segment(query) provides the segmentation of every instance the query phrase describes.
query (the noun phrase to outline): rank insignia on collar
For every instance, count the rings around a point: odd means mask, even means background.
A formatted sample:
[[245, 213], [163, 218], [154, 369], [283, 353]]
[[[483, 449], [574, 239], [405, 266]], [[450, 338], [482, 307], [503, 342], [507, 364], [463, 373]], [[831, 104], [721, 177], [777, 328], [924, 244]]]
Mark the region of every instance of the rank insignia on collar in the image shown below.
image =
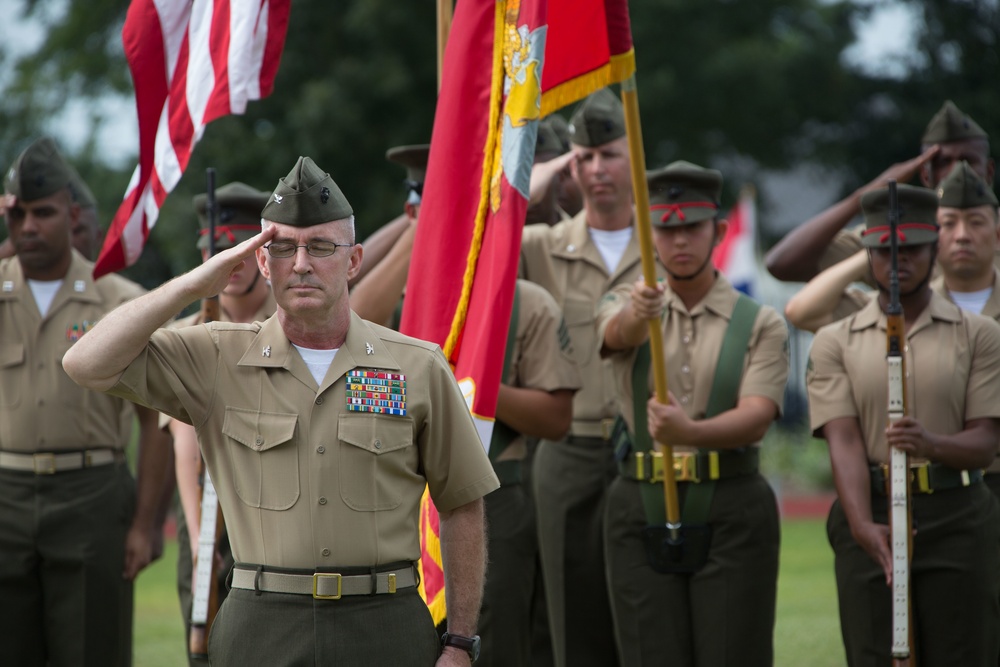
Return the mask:
[[12, 292], [14, 287], [13, 281], [7, 280], [2, 283], [2, 291], [7, 292]]
[[269, 358], [271, 355], [271, 347], [268, 345], [263, 348], [262, 353], [262, 357]]
[[74, 283], [74, 291], [78, 293], [85, 292], [86, 284], [84, 280], [76, 280]]
[[374, 353], [374, 349], [372, 345], [368, 342], [365, 343], [366, 353], [368, 355], [373, 355]]
[[406, 386], [405, 375], [379, 370], [354, 369], [348, 372], [346, 382], [346, 407], [350, 411], [402, 416], [406, 416]]

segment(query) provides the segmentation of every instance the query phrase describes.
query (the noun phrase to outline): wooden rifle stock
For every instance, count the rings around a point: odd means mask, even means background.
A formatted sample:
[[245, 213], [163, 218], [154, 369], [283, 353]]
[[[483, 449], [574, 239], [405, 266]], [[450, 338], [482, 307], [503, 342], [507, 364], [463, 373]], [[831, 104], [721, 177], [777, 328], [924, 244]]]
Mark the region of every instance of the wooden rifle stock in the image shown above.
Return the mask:
[[[202, 459], [200, 465], [202, 481], [198, 550], [192, 577], [192, 605], [190, 621], [189, 652], [193, 658], [207, 659], [208, 639], [212, 624], [219, 609], [217, 577], [218, 564], [215, 553], [224, 528], [224, 522], [214, 486]], [[215, 170], [209, 167], [206, 171], [207, 181], [208, 253], [210, 257], [215, 254], [215, 230], [218, 212], [215, 196]], [[201, 306], [201, 320], [205, 323], [220, 320], [220, 307], [218, 295], [203, 300]]]
[[[889, 502], [889, 516], [892, 564], [892, 663], [894, 667], [915, 667], [912, 603], [910, 588], [910, 563], [912, 556], [912, 517], [910, 491], [910, 469], [908, 453], [890, 447]], [[889, 225], [891, 261], [889, 292], [889, 304], [887, 311], [888, 419], [890, 426], [908, 414], [908, 406], [905, 382], [905, 321], [900, 299], [900, 290], [898, 276], [898, 236], [899, 212], [896, 183], [893, 179], [889, 183]]]

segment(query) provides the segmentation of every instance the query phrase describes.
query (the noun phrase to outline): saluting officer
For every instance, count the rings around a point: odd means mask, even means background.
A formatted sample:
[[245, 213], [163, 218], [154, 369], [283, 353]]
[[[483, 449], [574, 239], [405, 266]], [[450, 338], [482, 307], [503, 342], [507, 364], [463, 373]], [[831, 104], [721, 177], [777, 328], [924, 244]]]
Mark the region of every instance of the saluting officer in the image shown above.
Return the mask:
[[905, 323], [905, 387], [909, 414], [889, 428], [887, 414], [886, 309], [891, 268], [887, 189], [867, 193], [862, 199], [866, 229], [862, 236], [880, 294], [859, 312], [821, 329], [814, 338], [807, 374], [812, 429], [828, 441], [838, 498], [831, 509], [827, 527], [834, 554], [843, 641], [850, 666], [889, 664], [891, 644], [891, 555], [887, 517], [887, 465], [891, 446], [900, 448], [911, 456], [913, 539], [910, 589], [916, 642], [915, 653], [921, 665], [996, 665], [998, 650], [998, 593], [1000, 589], [1000, 505], [982, 482], [982, 469], [992, 463], [997, 449], [1000, 409], [1000, 328], [994, 321], [964, 311], [928, 287], [938, 245], [937, 196], [933, 190], [902, 185], [897, 189], [900, 208], [898, 267], [900, 297]]
[[[726, 234], [727, 222], [718, 216], [722, 173], [680, 161], [648, 174], [655, 249], [667, 273], [666, 283], [649, 288], [642, 280], [618, 287], [601, 301], [597, 322], [603, 353], [612, 357], [620, 410], [630, 437], [617, 438], [616, 451], [621, 473], [609, 490], [604, 526], [608, 579], [622, 665], [772, 665], [780, 523], [774, 493], [758, 470], [760, 440], [780, 412], [788, 370], [786, 326], [774, 310], [739, 294], [712, 263], [712, 251]], [[675, 447], [672, 465], [678, 472], [681, 519], [691, 530], [683, 535], [682, 551], [663, 552], [661, 534], [647, 526], [664, 526], [663, 456], [652, 448], [655, 441]], [[649, 319], [660, 319], [670, 393], [662, 403], [653, 396], [647, 336]]]
[[143, 293], [143, 288], [114, 274], [93, 280], [93, 265], [71, 246], [71, 229], [79, 221], [80, 207], [70, 190], [74, 175], [51, 139], [43, 138], [26, 147], [6, 173], [2, 206], [16, 257], [0, 260], [0, 598], [0, 639], [5, 663], [28, 666], [77, 665], [100, 667], [131, 664], [132, 610], [132, 579], [156, 554], [155, 515], [163, 478], [149, 479], [148, 470], [164, 467], [169, 448], [158, 428], [156, 412], [140, 409], [139, 497], [123, 451], [130, 440], [134, 412], [130, 402], [88, 391], [74, 384], [59, 365], [63, 356], [109, 311]]
[[[199, 542], [201, 490], [199, 484], [201, 457], [195, 428], [175, 419], [165, 418], [173, 440], [177, 487], [182, 511], [177, 513], [177, 539], [178, 543], [177, 586], [182, 615], [186, 629], [185, 638], [190, 630], [193, 568]], [[230, 248], [256, 235], [260, 230], [260, 212], [267, 203], [269, 194], [239, 182], [233, 182], [218, 188], [215, 194], [218, 212], [214, 243], [217, 252]], [[249, 323], [266, 320], [274, 313], [276, 306], [269, 286], [253, 260], [249, 258], [231, 273], [228, 284], [219, 295], [220, 321]], [[225, 581], [234, 563], [227, 533], [223, 532], [216, 545], [221, 564], [218, 570], [217, 593], [220, 605], [229, 593]], [[197, 245], [203, 261], [208, 258], [209, 240], [209, 223], [206, 194], [199, 194], [192, 199], [200, 227]], [[203, 311], [172, 322], [169, 326], [177, 328], [202, 324], [204, 317]], [[204, 663], [189, 656], [190, 665]]]
[[[475, 650], [476, 619], [481, 601], [485, 555], [482, 496], [499, 486], [445, 357], [435, 346], [361, 320], [349, 309], [347, 281], [359, 270], [363, 250], [354, 242], [353, 209], [331, 177], [304, 156], [278, 184], [262, 214], [263, 233], [222, 253], [104, 319], [63, 362], [74, 379], [96, 389], [127, 396], [194, 425], [225, 514], [236, 564], [230, 593], [213, 626], [208, 653], [213, 665], [269, 664], [418, 665], [468, 665]], [[158, 325], [192, 301], [220, 292], [228, 283], [230, 273], [254, 253], [263, 276], [271, 281], [277, 313], [262, 324], [220, 323], [156, 331]], [[426, 485], [440, 513], [442, 553], [448, 598], [449, 631], [439, 642], [429, 612], [417, 593], [415, 561], [419, 558], [418, 506]]]
[[572, 428], [563, 440], [542, 440], [537, 449], [532, 475], [538, 517], [540, 550], [555, 663], [559, 667], [607, 667], [616, 661], [610, 609], [605, 589], [591, 584], [603, 580], [602, 516], [606, 490], [616, 474], [610, 438], [616, 407], [609, 365], [600, 359], [593, 314], [602, 295], [618, 284], [630, 284], [641, 274], [639, 244], [634, 231], [630, 161], [622, 105], [607, 88], [590, 95], [572, 116], [572, 148], [571, 173], [583, 192], [584, 208], [576, 217], [553, 225], [537, 224], [524, 227], [519, 276], [544, 287], [554, 297], [563, 314], [584, 385], [574, 398]]

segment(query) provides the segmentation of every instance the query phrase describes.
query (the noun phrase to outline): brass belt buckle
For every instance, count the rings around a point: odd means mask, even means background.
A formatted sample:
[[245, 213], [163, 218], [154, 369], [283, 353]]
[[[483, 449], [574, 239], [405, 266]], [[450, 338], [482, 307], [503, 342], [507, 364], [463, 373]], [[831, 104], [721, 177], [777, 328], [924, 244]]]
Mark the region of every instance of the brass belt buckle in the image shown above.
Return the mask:
[[673, 464], [676, 477], [676, 481], [681, 482], [691, 481], [698, 484], [701, 480], [697, 474], [696, 463], [696, 459], [693, 454], [685, 452], [686, 453], [675, 454]]
[[[312, 596], [314, 599], [335, 600], [342, 598], [342, 576], [338, 573], [314, 573], [313, 578]], [[321, 578], [332, 578], [336, 580], [336, 594], [332, 595], [322, 595], [318, 594], [318, 585]]]
[[[54, 453], [37, 453], [33, 455], [33, 467], [35, 475], [40, 475], [44, 474], [49, 475], [55, 474], [56, 470], [56, 461]], [[44, 465], [40, 465], [40, 462], [44, 462]]]

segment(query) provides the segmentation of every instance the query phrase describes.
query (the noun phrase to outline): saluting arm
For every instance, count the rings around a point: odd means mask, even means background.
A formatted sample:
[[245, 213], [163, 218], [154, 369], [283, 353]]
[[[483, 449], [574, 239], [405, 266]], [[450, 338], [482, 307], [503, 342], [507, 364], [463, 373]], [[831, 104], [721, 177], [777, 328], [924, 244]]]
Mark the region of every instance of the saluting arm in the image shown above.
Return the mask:
[[[486, 549], [486, 531], [483, 499], [480, 498], [447, 512], [439, 512], [442, 560], [445, 580], [448, 632], [469, 637], [475, 635], [483, 591], [487, 558]], [[468, 655], [453, 647], [446, 647], [438, 664], [468, 664]]]
[[72, 346], [63, 358], [63, 368], [76, 383], [93, 390], [106, 391], [115, 385], [126, 368], [143, 350], [153, 332], [186, 306], [197, 300], [216, 295], [224, 289], [233, 270], [275, 235], [277, 227], [269, 226], [265, 231], [242, 243], [216, 255], [194, 269], [115, 309], [102, 318], [95, 327]]
[[785, 315], [789, 322], [800, 330], [815, 332], [821, 327], [834, 321], [833, 314], [844, 292], [852, 283], [863, 279], [868, 269], [867, 255], [866, 251], [860, 251], [851, 257], [819, 273], [788, 301], [785, 308]]

